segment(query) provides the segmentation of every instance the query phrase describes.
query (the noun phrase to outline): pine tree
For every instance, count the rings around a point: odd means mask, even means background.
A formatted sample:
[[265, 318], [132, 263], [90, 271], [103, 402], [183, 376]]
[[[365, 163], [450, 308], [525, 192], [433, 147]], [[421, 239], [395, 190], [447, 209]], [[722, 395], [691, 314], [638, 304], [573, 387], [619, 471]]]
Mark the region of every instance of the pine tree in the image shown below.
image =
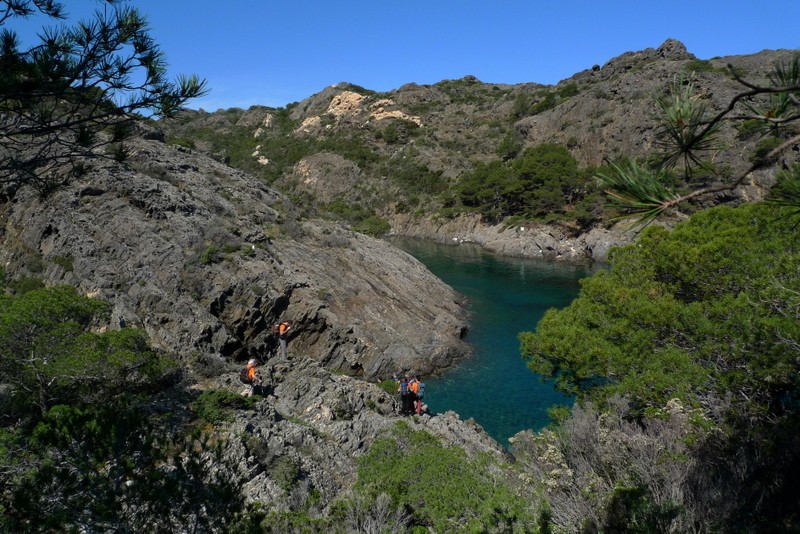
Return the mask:
[[[124, 159], [126, 152], [122, 143], [129, 134], [137, 117], [172, 117], [188, 100], [206, 94], [206, 82], [195, 76], [180, 76], [173, 83], [167, 79], [165, 56], [149, 34], [145, 17], [119, 0], [102, 0], [101, 6], [90, 20], [43, 29], [36, 44], [28, 48], [23, 46], [16, 31], [6, 28], [0, 29], [0, 180], [6, 196], [10, 196], [22, 185], [31, 184], [43, 195], [83, 169], [87, 157], [108, 157]], [[0, 0], [0, 28], [14, 19], [28, 19], [39, 14], [64, 22], [68, 17], [61, 2], [50, 0]]]

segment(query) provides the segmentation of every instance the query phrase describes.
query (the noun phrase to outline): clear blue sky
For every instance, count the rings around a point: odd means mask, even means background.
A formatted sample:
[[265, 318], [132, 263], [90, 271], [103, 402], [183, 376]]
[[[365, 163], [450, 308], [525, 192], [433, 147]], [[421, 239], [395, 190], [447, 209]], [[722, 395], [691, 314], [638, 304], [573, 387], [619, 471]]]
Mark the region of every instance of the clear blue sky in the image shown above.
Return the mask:
[[[739, 0], [610, 0], [602, 1], [484, 0], [348, 0], [131, 0], [129, 4], [139, 9], [150, 21], [152, 35], [165, 51], [172, 74], [196, 74], [207, 79], [212, 93], [189, 106], [210, 110], [259, 104], [279, 107], [306, 98], [341, 80], [379, 91], [388, 91], [410, 82], [425, 84], [472, 75], [485, 82], [513, 84], [527, 82], [553, 84], [595, 64], [602, 65], [621, 53], [659, 46], [668, 38], [678, 39], [699, 58], [755, 53], [764, 49], [800, 49], [800, 0], [743, 1]], [[65, 0], [69, 10], [76, 15], [90, 13], [98, 4], [85, 0]]]

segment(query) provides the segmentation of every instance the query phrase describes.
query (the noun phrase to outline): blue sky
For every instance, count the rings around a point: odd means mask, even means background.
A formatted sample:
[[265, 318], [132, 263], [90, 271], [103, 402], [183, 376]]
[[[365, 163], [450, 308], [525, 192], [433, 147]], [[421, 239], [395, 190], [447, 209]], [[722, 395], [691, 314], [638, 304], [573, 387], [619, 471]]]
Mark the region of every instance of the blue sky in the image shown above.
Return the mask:
[[[148, 17], [152, 35], [165, 51], [172, 74], [196, 74], [207, 79], [212, 93], [191, 103], [189, 107], [213, 111], [219, 108], [246, 107], [257, 104], [278, 107], [304, 99], [334, 83], [346, 81], [377, 91], [388, 91], [410, 82], [425, 84], [472, 75], [485, 82], [512, 84], [526, 82], [553, 84], [595, 64], [602, 65], [621, 53], [659, 46], [670, 37], [681, 41], [699, 58], [755, 53], [764, 49], [800, 49], [800, 0], [772, 0], [759, 2], [735, 0], [609, 0], [605, 1], [399, 0], [392, 2], [357, 0], [228, 0], [133, 0], [128, 2]], [[65, 0], [69, 11], [83, 17], [99, 4], [85, 0]]]

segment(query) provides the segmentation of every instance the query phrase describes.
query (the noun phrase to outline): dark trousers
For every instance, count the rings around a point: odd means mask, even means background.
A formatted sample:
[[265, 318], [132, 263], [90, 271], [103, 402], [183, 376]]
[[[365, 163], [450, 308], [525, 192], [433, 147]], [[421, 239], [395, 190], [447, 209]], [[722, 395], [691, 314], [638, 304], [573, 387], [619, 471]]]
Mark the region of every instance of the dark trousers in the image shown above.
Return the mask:
[[414, 403], [416, 395], [409, 391], [409, 393], [401, 396], [402, 404], [402, 409], [401, 411], [402, 415], [409, 415], [415, 412]]

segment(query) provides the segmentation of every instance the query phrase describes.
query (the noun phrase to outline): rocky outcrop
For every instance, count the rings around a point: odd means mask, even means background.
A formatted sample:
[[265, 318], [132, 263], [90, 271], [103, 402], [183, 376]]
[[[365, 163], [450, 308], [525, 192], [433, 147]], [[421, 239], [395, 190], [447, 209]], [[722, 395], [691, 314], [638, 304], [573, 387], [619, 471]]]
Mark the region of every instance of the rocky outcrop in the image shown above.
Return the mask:
[[[353, 488], [356, 478], [356, 458], [368, 451], [371, 444], [385, 435], [401, 419], [396, 413], [397, 396], [385, 392], [374, 384], [331, 373], [312, 360], [274, 358], [260, 368], [265, 382], [254, 411], [238, 411], [234, 423], [219, 428], [216, 440], [221, 446], [203, 453], [209, 473], [215, 473], [242, 490], [247, 501], [268, 503], [279, 508], [292, 508], [291, 499], [298, 500], [312, 488], [319, 494], [321, 508]], [[422, 430], [439, 437], [443, 443], [460, 447], [470, 455], [484, 452], [499, 461], [506, 459], [508, 453], [472, 421], [463, 421], [453, 412], [404, 418], [410, 432]], [[234, 372], [213, 379], [211, 386], [235, 391], [238, 387]], [[288, 470], [292, 480], [286, 480]]]
[[[560, 82], [560, 88], [571, 83], [579, 93], [552, 109], [520, 119], [515, 125], [516, 132], [528, 147], [544, 143], [557, 143], [568, 147], [573, 156], [583, 165], [601, 165], [604, 160], [613, 161], [620, 157], [638, 157], [654, 153], [659, 111], [658, 98], [665, 94], [670, 84], [681, 79], [692, 82], [697, 97], [707, 108], [709, 114], [716, 114], [726, 108], [735, 95], [743, 91], [744, 86], [729, 75], [728, 64], [752, 83], [766, 83], [768, 74], [777, 61], [787, 60], [793, 52], [785, 50], [761, 52], [757, 54], [700, 60], [688, 51], [680, 41], [668, 39], [658, 47], [635, 52], [627, 52], [610, 60], [602, 66], [588, 69]], [[733, 122], [723, 124], [718, 135], [720, 149], [709, 156], [719, 166], [736, 176], [750, 166], [749, 156], [757, 139], [742, 136]], [[770, 184], [774, 179], [774, 172], [758, 172], [748, 181], [758, 184]], [[735, 198], [748, 197], [746, 186], [736, 191]], [[789, 154], [792, 161], [797, 157]]]
[[224, 360], [268, 357], [277, 347], [269, 326], [280, 317], [295, 320], [289, 351], [320, 361], [328, 367], [368, 378], [407, 368], [427, 373], [448, 367], [468, 350], [459, 339], [466, 327], [458, 296], [413, 258], [383, 242], [352, 232], [330, 222], [298, 219], [293, 204], [255, 178], [195, 152], [151, 140], [135, 139], [128, 146], [130, 157], [123, 163], [99, 160], [88, 173], [42, 200], [32, 190], [20, 189], [12, 201], [3, 204], [0, 258], [10, 279], [36, 275], [47, 284], [68, 284], [113, 304], [112, 327], [133, 326], [145, 328], [153, 344], [200, 368]]
[[339, 199], [350, 199], [352, 192], [356, 191], [363, 174], [360, 168], [353, 162], [345, 159], [338, 154], [326, 153], [318, 153], [304, 158], [295, 165], [290, 180], [296, 182], [299, 190], [309, 194], [323, 203], [327, 204]]

